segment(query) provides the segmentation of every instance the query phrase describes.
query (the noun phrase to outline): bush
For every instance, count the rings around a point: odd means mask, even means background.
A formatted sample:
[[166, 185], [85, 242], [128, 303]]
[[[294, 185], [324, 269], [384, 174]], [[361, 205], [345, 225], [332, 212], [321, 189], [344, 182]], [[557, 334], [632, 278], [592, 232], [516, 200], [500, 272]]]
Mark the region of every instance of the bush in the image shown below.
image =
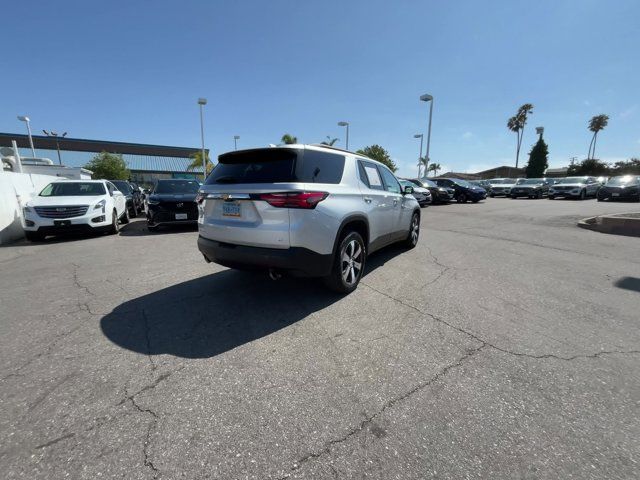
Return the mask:
[[92, 178], [97, 179], [122, 180], [128, 180], [130, 177], [130, 172], [121, 154], [117, 154], [102, 152], [96, 155], [84, 168], [91, 170], [93, 174]]

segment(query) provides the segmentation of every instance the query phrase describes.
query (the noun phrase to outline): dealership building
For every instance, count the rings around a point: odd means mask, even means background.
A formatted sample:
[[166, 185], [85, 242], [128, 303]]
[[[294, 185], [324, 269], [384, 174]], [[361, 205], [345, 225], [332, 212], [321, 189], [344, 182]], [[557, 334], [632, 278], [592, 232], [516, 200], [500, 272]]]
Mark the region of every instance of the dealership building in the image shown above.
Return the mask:
[[[131, 180], [143, 184], [151, 184], [158, 179], [181, 178], [189, 179], [202, 178], [202, 169], [192, 171], [186, 170], [193, 160], [192, 155], [201, 150], [197, 148], [154, 145], [134, 143], [59, 137], [39, 136], [32, 136], [36, 158], [46, 158], [51, 160], [54, 165], [60, 164], [69, 167], [83, 167], [92, 160], [94, 156], [102, 152], [121, 154], [131, 173]], [[28, 135], [19, 134], [0, 133], [0, 147], [11, 147], [12, 141], [16, 141], [20, 156], [26, 159], [34, 157], [30, 145]]]

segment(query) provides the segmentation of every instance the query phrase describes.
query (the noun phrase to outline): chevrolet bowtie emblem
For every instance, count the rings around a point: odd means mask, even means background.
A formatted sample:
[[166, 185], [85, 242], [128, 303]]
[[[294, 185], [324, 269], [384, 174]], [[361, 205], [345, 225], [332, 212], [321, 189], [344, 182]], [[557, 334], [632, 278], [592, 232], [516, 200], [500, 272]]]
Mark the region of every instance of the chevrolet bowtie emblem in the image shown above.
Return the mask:
[[178, 203], [175, 205], [179, 208], [183, 207], [183, 203]]

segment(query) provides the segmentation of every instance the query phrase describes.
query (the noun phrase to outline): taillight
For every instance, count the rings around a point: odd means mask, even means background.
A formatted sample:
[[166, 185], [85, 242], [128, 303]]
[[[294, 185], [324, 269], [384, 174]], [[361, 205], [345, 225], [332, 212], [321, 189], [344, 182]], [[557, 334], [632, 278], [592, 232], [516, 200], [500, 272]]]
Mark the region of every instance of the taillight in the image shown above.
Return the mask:
[[320, 202], [328, 196], [327, 192], [286, 192], [281, 193], [268, 193], [259, 195], [259, 199], [265, 201], [274, 207], [283, 208], [292, 208], [313, 209]]
[[199, 192], [196, 197], [195, 200], [197, 204], [202, 204], [205, 198], [206, 198], [206, 194], [201, 192]]

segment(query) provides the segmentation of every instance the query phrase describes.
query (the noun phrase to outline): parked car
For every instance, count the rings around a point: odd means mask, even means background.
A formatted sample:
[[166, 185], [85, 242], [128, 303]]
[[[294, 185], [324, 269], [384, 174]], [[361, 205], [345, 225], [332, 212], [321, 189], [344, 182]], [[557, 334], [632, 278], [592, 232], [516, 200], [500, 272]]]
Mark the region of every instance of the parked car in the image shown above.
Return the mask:
[[432, 196], [428, 188], [421, 187], [405, 179], [399, 179], [400, 184], [404, 187], [410, 187], [414, 190], [412, 194], [422, 208], [432, 203]]
[[198, 210], [196, 202], [196, 198], [200, 186], [199, 182], [195, 180], [175, 179], [158, 179], [151, 192], [145, 198], [145, 208], [147, 220], [147, 226], [150, 231], [156, 231], [161, 225], [182, 224], [197, 224], [198, 218]]
[[484, 188], [487, 193], [487, 195], [489, 195], [491, 191], [491, 185], [489, 181], [490, 180], [472, 180], [468, 181], [473, 185], [480, 186], [478, 187]]
[[432, 198], [432, 204], [441, 203], [448, 203], [454, 199], [455, 191], [453, 188], [447, 188], [439, 186], [431, 180], [424, 178], [420, 179], [410, 179], [409, 181], [416, 185], [420, 187], [426, 188], [430, 191]]
[[127, 208], [129, 209], [129, 213], [131, 217], [137, 217], [139, 213], [144, 210], [143, 201], [139, 189], [134, 187], [130, 182], [121, 180], [110, 180], [125, 196]]
[[446, 188], [450, 188], [454, 189], [454, 198], [459, 203], [465, 203], [470, 200], [475, 203], [486, 198], [487, 194], [483, 188], [471, 184], [465, 180], [454, 178], [438, 178], [436, 179], [431, 179], [439, 186]]
[[520, 197], [535, 198], [539, 199], [548, 194], [551, 182], [545, 178], [529, 178], [527, 179], [519, 179], [510, 191], [510, 196], [514, 199]]
[[551, 200], [557, 197], [574, 198], [584, 199], [589, 196], [596, 196], [601, 186], [595, 177], [583, 176], [579, 177], [568, 177], [560, 179], [558, 182], [550, 186], [548, 197]]
[[49, 184], [37, 195], [27, 202], [23, 209], [23, 228], [27, 239], [31, 241], [39, 241], [50, 235], [90, 232], [104, 232], [117, 233], [119, 229], [119, 222], [126, 223], [130, 222], [124, 194], [118, 190], [114, 184], [105, 180], [61, 180]]
[[510, 195], [510, 191], [517, 181], [517, 179], [507, 178], [494, 178], [488, 180], [490, 187], [489, 196], [492, 197], [499, 196], [503, 196], [507, 197]]
[[338, 292], [349, 293], [356, 288], [362, 276], [368, 255], [382, 247], [400, 241], [408, 248], [414, 248], [418, 242], [420, 226], [420, 208], [411, 187], [402, 187], [391, 171], [381, 163], [353, 153], [325, 146], [309, 145], [288, 145], [279, 147], [234, 151], [219, 156], [219, 162], [207, 179], [199, 197], [199, 233], [198, 246], [207, 262], [214, 262], [233, 268], [259, 268], [268, 270], [273, 279], [285, 272], [297, 276], [323, 277], [327, 285]]
[[623, 176], [619, 176], [611, 177], [606, 184], [599, 189], [597, 195], [597, 201], [612, 200], [631, 200], [640, 201], [640, 176], [636, 175], [625, 175]]

